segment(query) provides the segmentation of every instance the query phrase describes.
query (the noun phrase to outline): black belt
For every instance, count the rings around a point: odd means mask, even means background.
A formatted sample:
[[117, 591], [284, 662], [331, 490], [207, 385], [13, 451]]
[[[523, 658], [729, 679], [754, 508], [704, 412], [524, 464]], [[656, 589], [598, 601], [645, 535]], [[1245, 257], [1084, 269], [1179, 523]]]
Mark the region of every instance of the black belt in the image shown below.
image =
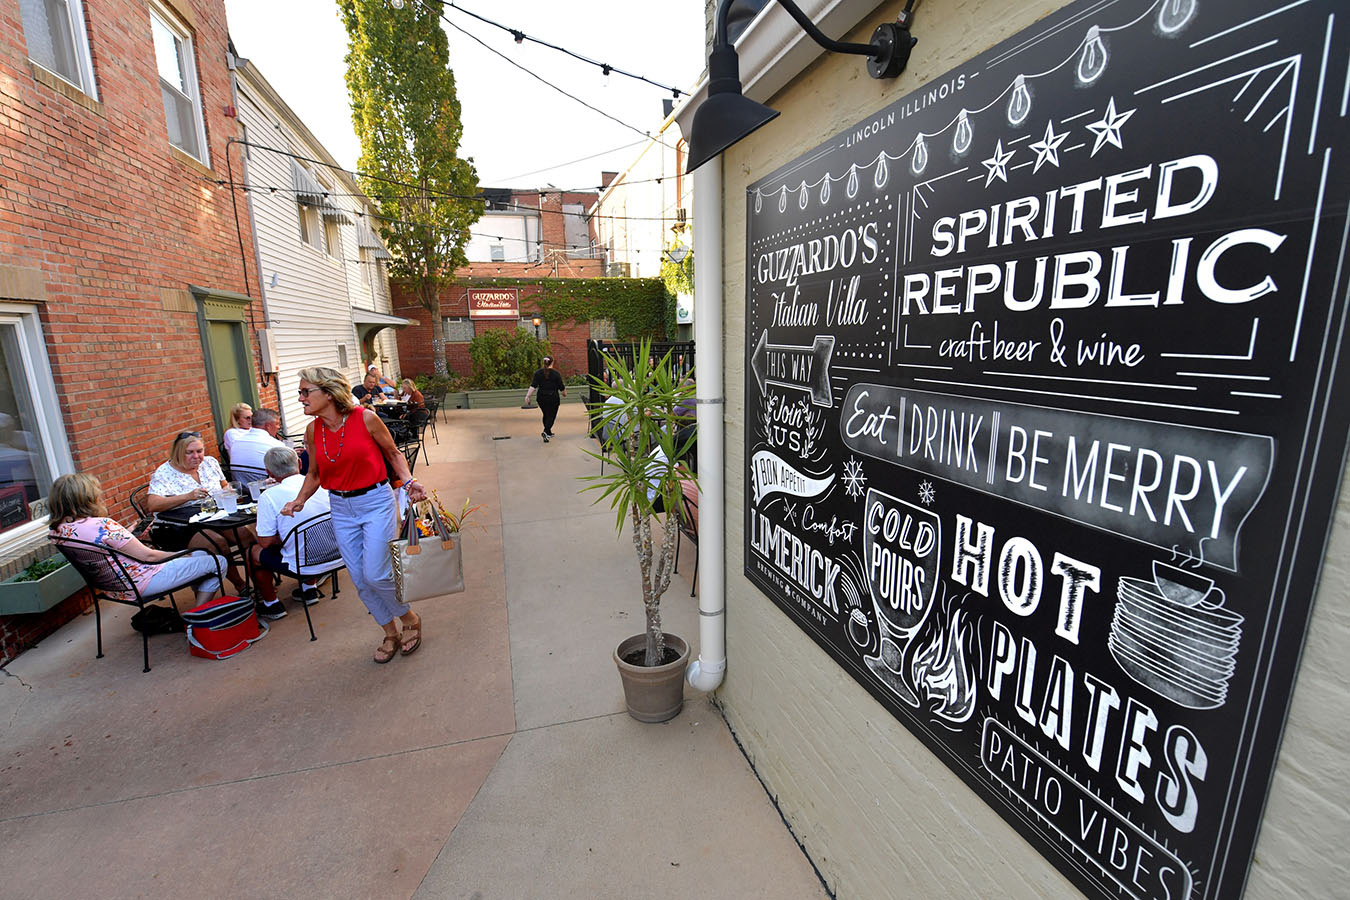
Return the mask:
[[329, 493], [340, 497], [347, 498], [363, 495], [380, 487], [384, 486], [389, 482], [385, 479], [362, 488], [347, 491], [334, 489], [329, 489]]

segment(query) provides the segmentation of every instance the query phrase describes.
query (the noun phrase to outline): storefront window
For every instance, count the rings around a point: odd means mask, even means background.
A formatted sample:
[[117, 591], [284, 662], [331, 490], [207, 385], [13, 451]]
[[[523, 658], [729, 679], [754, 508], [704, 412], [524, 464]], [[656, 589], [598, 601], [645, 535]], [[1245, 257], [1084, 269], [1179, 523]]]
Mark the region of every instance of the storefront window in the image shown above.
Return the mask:
[[30, 308], [0, 304], [0, 546], [13, 538], [45, 528], [47, 494], [56, 475], [72, 469], [36, 311]]

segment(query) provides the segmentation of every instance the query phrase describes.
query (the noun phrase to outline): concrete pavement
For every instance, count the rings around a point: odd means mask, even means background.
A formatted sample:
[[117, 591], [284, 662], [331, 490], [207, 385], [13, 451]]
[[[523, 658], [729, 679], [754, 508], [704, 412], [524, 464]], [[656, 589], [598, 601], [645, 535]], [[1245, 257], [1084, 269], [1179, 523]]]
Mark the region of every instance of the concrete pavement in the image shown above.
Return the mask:
[[[247, 653], [222, 663], [189, 658], [182, 636], [151, 637], [151, 673], [140, 672], [140, 647], [126, 607], [104, 608], [105, 659], [94, 660], [94, 616], [80, 617], [8, 666], [0, 682], [0, 897], [218, 897], [618, 898], [713, 897], [818, 898], [827, 896], [708, 699], [687, 688], [685, 712], [665, 725], [642, 725], [628, 718], [610, 652], [620, 639], [643, 627], [631, 540], [615, 536], [613, 514], [577, 494], [577, 475], [597, 472], [581, 406], [563, 405], [552, 444], [541, 442], [537, 410], [450, 411], [417, 474], [451, 508], [467, 496], [484, 505], [464, 542], [467, 591], [417, 605], [427, 627], [420, 652], [380, 667], [370, 661], [380, 636], [344, 575], [340, 594], [311, 608], [320, 640], [310, 642], [298, 607]], [[666, 627], [697, 644], [697, 608], [688, 591], [694, 556], [688, 551], [663, 603]]]

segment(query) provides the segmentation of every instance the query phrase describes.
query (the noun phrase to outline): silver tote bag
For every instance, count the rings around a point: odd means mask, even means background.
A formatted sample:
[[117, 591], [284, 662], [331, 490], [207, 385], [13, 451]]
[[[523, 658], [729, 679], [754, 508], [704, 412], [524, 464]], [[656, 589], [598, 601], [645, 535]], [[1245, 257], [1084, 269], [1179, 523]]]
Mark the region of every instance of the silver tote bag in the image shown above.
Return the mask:
[[410, 502], [405, 512], [403, 534], [390, 543], [396, 589], [399, 600], [406, 604], [421, 600], [464, 591], [460, 534], [450, 533], [438, 514], [432, 513], [438, 533], [428, 538], [421, 538], [417, 528], [413, 506]]

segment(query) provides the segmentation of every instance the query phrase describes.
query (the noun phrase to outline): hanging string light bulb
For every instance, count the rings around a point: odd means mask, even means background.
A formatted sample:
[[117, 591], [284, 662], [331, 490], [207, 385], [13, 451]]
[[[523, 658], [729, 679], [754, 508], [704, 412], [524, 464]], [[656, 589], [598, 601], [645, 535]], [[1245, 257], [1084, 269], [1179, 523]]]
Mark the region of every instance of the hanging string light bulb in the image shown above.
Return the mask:
[[1195, 15], [1198, 5], [1197, 0], [1163, 0], [1159, 12], [1157, 22], [1157, 28], [1163, 35], [1171, 36], [1181, 31], [1191, 20]]
[[889, 177], [889, 168], [886, 155], [884, 151], [879, 154], [874, 175], [874, 186], [879, 190], [884, 189]]
[[783, 186], [780, 191], [780, 197], [778, 205], [778, 211], [781, 213], [785, 212], [787, 203], [786, 190], [787, 192], [786, 186]]
[[922, 173], [928, 164], [929, 155], [924, 135], [919, 132], [911, 159], [911, 163], [910, 167], [913, 174], [918, 175]]
[[851, 199], [856, 197], [859, 187], [859, 181], [857, 173], [857, 169], [856, 164], [850, 166], [849, 176], [846, 185], [846, 194]]
[[1013, 92], [1007, 107], [1007, 119], [1010, 124], [1016, 126], [1025, 122], [1031, 112], [1031, 96], [1024, 75], [1019, 74], [1015, 79]]
[[962, 109], [959, 114], [952, 146], [954, 152], [958, 155], [963, 155], [969, 150], [973, 140], [973, 130], [966, 110]]
[[798, 204], [800, 209], [805, 210], [807, 207], [809, 198], [807, 185], [803, 179], [799, 187], [799, 197]]
[[760, 189], [755, 189], [755, 199], [754, 210], [756, 214], [760, 213], [762, 209], [762, 202], [763, 196]]
[[1077, 66], [1077, 77], [1080, 83], [1086, 85], [1091, 84], [1099, 78], [1106, 68], [1108, 55], [1106, 47], [1101, 37], [1099, 27], [1094, 25], [1089, 27], [1082, 47]]
[[819, 194], [819, 199], [822, 206], [827, 205], [829, 201], [831, 192], [830, 186], [831, 178], [828, 173], [825, 174]]

